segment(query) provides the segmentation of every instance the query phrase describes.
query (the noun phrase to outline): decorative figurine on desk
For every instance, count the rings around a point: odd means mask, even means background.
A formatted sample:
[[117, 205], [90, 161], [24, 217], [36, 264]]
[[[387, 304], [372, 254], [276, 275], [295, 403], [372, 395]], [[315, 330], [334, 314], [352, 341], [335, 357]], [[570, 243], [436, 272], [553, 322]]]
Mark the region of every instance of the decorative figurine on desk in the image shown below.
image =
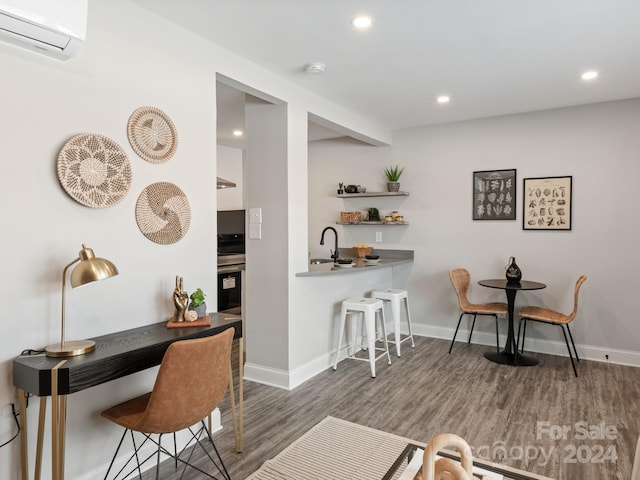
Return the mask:
[[181, 276], [176, 276], [176, 285], [173, 293], [173, 297], [175, 308], [175, 312], [172, 321], [175, 322], [184, 322], [184, 314], [187, 308], [189, 297], [187, 292], [183, 288], [183, 280]]
[[508, 284], [518, 284], [522, 278], [522, 274], [520, 269], [515, 261], [515, 257], [509, 257], [509, 263], [506, 267], [506, 278]]

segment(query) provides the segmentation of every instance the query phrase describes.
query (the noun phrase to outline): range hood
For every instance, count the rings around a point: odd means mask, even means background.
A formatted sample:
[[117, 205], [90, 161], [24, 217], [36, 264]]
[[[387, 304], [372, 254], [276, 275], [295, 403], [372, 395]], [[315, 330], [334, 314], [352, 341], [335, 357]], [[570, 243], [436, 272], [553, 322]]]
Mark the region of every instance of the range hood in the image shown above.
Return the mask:
[[231, 188], [236, 187], [236, 183], [231, 182], [231, 181], [224, 179], [220, 177], [217, 177], [217, 189]]

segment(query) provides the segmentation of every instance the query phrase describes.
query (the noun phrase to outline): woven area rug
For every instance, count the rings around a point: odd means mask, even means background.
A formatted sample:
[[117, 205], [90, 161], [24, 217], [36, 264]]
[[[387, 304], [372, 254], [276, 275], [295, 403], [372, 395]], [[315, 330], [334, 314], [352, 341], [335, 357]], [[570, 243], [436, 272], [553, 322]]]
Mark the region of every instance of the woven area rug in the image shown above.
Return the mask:
[[260, 469], [245, 480], [369, 480], [382, 478], [410, 440], [405, 438], [342, 420], [328, 416], [274, 458], [265, 462]]

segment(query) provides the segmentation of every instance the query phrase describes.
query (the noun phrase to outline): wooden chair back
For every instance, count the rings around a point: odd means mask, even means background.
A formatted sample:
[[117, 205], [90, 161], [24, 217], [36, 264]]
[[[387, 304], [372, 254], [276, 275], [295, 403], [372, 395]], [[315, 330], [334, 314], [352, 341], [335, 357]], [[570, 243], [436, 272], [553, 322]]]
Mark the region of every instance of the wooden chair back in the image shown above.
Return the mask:
[[468, 292], [470, 284], [470, 274], [465, 268], [454, 268], [449, 271], [449, 275], [457, 296], [459, 304], [461, 310], [467, 311], [472, 307], [468, 299]]
[[578, 279], [576, 283], [574, 294], [574, 302], [573, 311], [568, 315], [569, 319], [569, 321], [571, 321], [576, 317], [578, 309], [578, 301], [579, 291], [582, 285], [587, 278], [586, 275], [581, 275]]

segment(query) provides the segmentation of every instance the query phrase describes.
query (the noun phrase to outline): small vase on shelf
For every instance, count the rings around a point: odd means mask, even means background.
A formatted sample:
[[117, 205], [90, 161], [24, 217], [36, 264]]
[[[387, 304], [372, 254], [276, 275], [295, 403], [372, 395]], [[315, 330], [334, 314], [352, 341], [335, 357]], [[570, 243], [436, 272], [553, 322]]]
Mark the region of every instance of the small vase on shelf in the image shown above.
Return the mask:
[[522, 277], [522, 273], [515, 260], [515, 257], [510, 257], [509, 262], [506, 267], [506, 278], [508, 284], [518, 284]]

